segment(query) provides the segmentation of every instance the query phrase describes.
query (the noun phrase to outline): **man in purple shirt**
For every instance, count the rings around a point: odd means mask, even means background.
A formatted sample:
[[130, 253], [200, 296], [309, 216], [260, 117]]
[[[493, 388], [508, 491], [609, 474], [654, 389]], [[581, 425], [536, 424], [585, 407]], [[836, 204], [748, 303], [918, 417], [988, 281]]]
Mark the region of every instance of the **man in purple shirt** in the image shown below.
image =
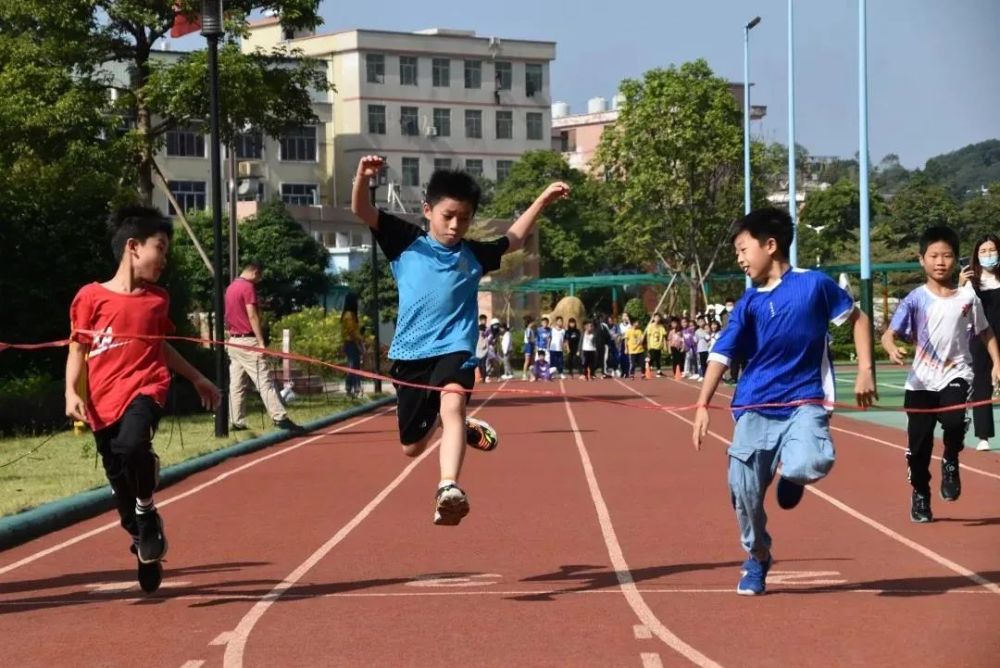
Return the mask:
[[[247, 429], [245, 409], [245, 377], [249, 375], [276, 427], [294, 432], [301, 432], [302, 428], [289, 419], [273, 382], [264, 353], [228, 345], [227, 350], [230, 360], [230, 412], [231, 428], [236, 431]], [[256, 285], [262, 278], [262, 264], [256, 260], [250, 260], [245, 263], [241, 274], [227, 288], [225, 296], [225, 321], [229, 336], [229, 342], [242, 346], [254, 346], [263, 349], [265, 345], [257, 304]]]

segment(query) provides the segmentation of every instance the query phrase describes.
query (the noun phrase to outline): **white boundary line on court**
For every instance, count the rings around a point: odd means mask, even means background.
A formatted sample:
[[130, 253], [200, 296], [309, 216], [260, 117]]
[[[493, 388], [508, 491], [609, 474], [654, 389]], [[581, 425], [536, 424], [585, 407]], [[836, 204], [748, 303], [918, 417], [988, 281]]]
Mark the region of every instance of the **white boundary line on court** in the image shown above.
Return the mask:
[[[890, 538], [911, 549], [940, 565], [966, 578], [994, 594], [1000, 595], [1000, 585], [993, 583], [972, 570], [952, 561], [930, 549], [905, 537], [873, 519], [868, 517], [832, 496], [817, 489], [811, 485], [807, 485], [805, 489]], [[651, 403], [663, 407], [660, 403], [623, 383], [619, 379], [619, 384]], [[668, 414], [688, 424], [693, 426], [694, 422], [673, 411], [665, 410]], [[710, 430], [709, 434], [728, 446], [731, 441]]]
[[609, 511], [598, 484], [590, 458], [570, 404], [569, 398], [565, 396], [565, 383], [560, 380], [560, 389], [563, 394], [564, 404], [584, 471], [591, 496], [598, 518], [604, 541], [623, 595], [637, 617], [652, 633], [669, 647], [696, 665], [703, 667], [720, 667], [718, 663], [706, 656], [671, 632], [658, 618], [645, 601], [639, 591], [626, 561], [611, 520]]
[[[224, 668], [242, 668], [245, 648], [250, 635], [257, 623], [274, 603], [279, 599], [372, 513], [410, 474], [413, 470], [438, 448], [441, 441], [440, 437], [419, 456], [412, 461], [384, 488], [346, 524], [262, 598], [244, 615], [228, 636], [223, 661]], [[474, 416], [505, 386], [505, 382], [469, 414]]]
[[[182, 493], [157, 502], [157, 506], [162, 508], [199, 492], [245, 470], [271, 459], [285, 454], [317, 440], [352, 428], [373, 419], [390, 414], [394, 409], [380, 410], [359, 420], [349, 422], [333, 430], [325, 432], [301, 441], [295, 444], [252, 460], [236, 468], [221, 474], [210, 480]], [[62, 550], [120, 525], [118, 521], [113, 521], [45, 549], [39, 551], [10, 564], [0, 568], [0, 576], [51, 554]]]

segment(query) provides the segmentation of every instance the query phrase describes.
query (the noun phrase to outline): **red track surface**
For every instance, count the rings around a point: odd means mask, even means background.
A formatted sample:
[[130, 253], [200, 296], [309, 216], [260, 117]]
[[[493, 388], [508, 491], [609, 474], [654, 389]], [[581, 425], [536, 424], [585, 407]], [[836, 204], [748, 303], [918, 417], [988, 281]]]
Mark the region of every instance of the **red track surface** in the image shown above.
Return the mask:
[[[224, 464], [159, 493], [171, 546], [163, 589], [149, 598], [138, 591], [125, 535], [115, 526], [66, 546], [65, 542], [115, 521], [110, 513], [0, 554], [0, 630], [4, 665], [310, 666], [317, 665], [604, 666], [725, 665], [995, 666], [1000, 650], [996, 621], [1000, 608], [1000, 455], [965, 452], [962, 499], [953, 505], [934, 500], [936, 523], [911, 525], [902, 452], [888, 445], [834, 431], [839, 460], [832, 474], [791, 513], [769, 502], [776, 560], [765, 597], [751, 598], [734, 594], [742, 553], [725, 483], [725, 444], [714, 438], [697, 454], [684, 416], [574, 400], [494, 396], [484, 393], [472, 405], [502, 433], [496, 453], [469, 452], [462, 483], [470, 493], [472, 512], [457, 529], [431, 525], [437, 451], [415, 462], [400, 455], [392, 413], [349, 422], [333, 434], [300, 440]], [[663, 404], [691, 403], [695, 385], [662, 381], [565, 382], [568, 394], [590, 393], [649, 406], [636, 390]], [[833, 426], [902, 445], [903, 432], [837, 417]], [[732, 434], [728, 414], [716, 412], [712, 429], [722, 437]]]

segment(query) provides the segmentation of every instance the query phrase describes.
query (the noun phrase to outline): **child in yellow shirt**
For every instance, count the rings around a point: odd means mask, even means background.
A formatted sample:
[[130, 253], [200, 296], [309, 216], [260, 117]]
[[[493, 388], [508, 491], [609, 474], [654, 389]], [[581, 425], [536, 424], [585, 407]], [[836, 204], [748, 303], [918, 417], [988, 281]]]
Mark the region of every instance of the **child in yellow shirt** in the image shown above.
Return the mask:
[[662, 323], [662, 316], [656, 312], [646, 330], [646, 336], [648, 348], [648, 354], [647, 361], [649, 361], [651, 368], [655, 368], [657, 377], [662, 377], [662, 353], [665, 347], [666, 337], [666, 329]]
[[630, 378], [635, 378], [636, 370], [638, 368], [640, 380], [644, 377], [643, 372], [645, 360], [645, 332], [637, 321], [626, 333], [626, 343], [627, 351], [631, 359], [631, 371]]

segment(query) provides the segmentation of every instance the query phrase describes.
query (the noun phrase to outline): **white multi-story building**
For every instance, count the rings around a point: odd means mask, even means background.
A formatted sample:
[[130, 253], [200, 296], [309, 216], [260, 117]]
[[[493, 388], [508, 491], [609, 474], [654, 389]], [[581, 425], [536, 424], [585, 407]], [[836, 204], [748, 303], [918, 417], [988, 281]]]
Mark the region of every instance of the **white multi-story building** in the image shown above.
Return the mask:
[[549, 66], [555, 55], [555, 43], [479, 36], [470, 31], [434, 29], [409, 33], [369, 30], [351, 30], [327, 35], [285, 31], [275, 17], [251, 23], [249, 37], [242, 42], [245, 50], [286, 46], [328, 63], [329, 77], [336, 90], [331, 93], [332, 121], [322, 129], [323, 138], [332, 148], [332, 168], [318, 184], [317, 203], [337, 207], [349, 206], [351, 182], [359, 157], [373, 152], [387, 157], [390, 186], [404, 208], [415, 212], [422, 201], [422, 189], [434, 170], [445, 167], [458, 168], [501, 182], [525, 151], [549, 148], [551, 140], [551, 104]]

